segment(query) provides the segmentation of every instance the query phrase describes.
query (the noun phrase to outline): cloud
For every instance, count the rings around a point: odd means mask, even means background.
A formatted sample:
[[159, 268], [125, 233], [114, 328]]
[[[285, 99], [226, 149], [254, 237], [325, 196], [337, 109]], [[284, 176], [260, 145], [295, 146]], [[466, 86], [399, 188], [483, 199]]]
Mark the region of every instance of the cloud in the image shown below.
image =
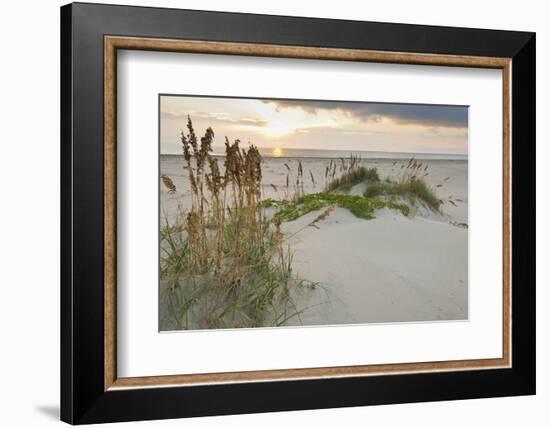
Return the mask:
[[183, 114], [169, 112], [167, 111], [161, 111], [161, 120], [181, 120], [187, 122], [188, 114], [193, 122], [196, 119], [204, 119], [210, 121], [208, 122], [222, 123], [234, 125], [249, 126], [264, 127], [268, 125], [267, 120], [245, 117], [237, 119], [233, 118], [226, 113], [191, 112]]
[[415, 104], [377, 103], [357, 102], [323, 101], [266, 100], [262, 102], [275, 104], [277, 112], [283, 109], [300, 109], [311, 114], [316, 114], [320, 111], [337, 111], [354, 116], [362, 121], [369, 121], [380, 122], [384, 117], [400, 124], [413, 124], [434, 127], [467, 128], [468, 122], [468, 110], [466, 106], [431, 105]]

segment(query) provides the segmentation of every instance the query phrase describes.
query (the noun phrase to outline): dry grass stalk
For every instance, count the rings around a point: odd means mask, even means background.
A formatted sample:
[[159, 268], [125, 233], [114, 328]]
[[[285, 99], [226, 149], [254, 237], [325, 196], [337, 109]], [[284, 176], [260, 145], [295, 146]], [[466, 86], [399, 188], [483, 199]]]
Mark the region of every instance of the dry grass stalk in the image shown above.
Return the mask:
[[[169, 303], [179, 328], [249, 327], [280, 324], [299, 314], [290, 297], [289, 288], [295, 283], [291, 276], [291, 256], [282, 249], [283, 239], [280, 227], [267, 220], [261, 207], [262, 157], [254, 145], [241, 150], [238, 139], [231, 143], [225, 138], [225, 155], [223, 175], [216, 159], [211, 153], [214, 131], [209, 127], [199, 141], [188, 117], [187, 133], [181, 132], [182, 153], [191, 191], [191, 207], [181, 213], [176, 222], [179, 226], [166, 224], [161, 232], [161, 246], [164, 250], [161, 265], [162, 279], [169, 284]], [[176, 187], [169, 177], [162, 175], [162, 181], [170, 193], [175, 193]], [[300, 163], [298, 169], [298, 188], [303, 182], [303, 171]]]
[[319, 223], [329, 217], [332, 212], [335, 208], [336, 207], [333, 203], [333, 205], [331, 205], [327, 208], [320, 214], [310, 223], [307, 225], [318, 229], [320, 228], [318, 224]]
[[175, 185], [171, 179], [171, 178], [163, 174], [161, 177], [163, 183], [167, 189], [168, 193], [171, 194], [175, 194], [177, 190]]

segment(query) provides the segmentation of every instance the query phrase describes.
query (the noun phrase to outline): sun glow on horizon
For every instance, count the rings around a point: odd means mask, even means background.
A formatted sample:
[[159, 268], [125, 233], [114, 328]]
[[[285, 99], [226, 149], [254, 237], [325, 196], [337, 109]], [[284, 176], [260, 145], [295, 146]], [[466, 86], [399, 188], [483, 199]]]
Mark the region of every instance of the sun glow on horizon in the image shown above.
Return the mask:
[[281, 148], [277, 147], [276, 147], [272, 149], [272, 156], [275, 157], [281, 157], [282, 153], [282, 152]]

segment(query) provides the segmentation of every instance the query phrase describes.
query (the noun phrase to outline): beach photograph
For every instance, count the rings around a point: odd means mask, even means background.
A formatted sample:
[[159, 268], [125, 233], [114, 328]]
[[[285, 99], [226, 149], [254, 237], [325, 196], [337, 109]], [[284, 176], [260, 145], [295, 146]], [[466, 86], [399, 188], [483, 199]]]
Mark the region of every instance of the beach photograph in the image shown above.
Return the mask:
[[345, 101], [200, 96], [162, 93], [159, 97], [159, 331], [316, 326], [408, 322], [430, 322], [468, 319], [468, 106]]

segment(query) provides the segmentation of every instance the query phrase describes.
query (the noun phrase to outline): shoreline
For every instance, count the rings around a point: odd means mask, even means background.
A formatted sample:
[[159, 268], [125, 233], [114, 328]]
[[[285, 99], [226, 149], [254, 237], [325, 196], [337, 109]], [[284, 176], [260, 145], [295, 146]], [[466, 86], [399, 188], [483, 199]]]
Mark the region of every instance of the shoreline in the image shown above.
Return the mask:
[[[337, 151], [309, 149], [279, 149], [281, 154], [272, 154], [276, 148], [259, 148], [259, 149], [262, 158], [267, 159], [316, 159], [329, 160], [348, 159], [353, 156], [363, 160], [408, 160], [412, 158], [420, 161], [439, 160], [445, 160], [468, 161], [468, 154], [436, 153], [417, 153], [395, 152], [345, 150]], [[210, 153], [215, 157], [225, 157], [225, 153], [220, 147], [215, 152]], [[183, 155], [179, 153], [160, 153], [160, 157], [164, 156], [169, 157], [179, 157]], [[316, 153], [311, 155], [303, 154], [305, 152]]]
[[[314, 160], [323, 160], [328, 161], [333, 160], [339, 160], [343, 157], [331, 157], [309, 156], [270, 156], [262, 155], [262, 159], [267, 160], [277, 159], [288, 160], [296, 159]], [[401, 157], [397, 158], [391, 157], [361, 157], [361, 161], [408, 161], [411, 157]], [[468, 162], [467, 158], [463, 159], [447, 158], [430, 158], [412, 157], [420, 161], [427, 161], [434, 162], [441, 161]], [[160, 157], [181, 157], [184, 155], [176, 154], [160, 154]], [[217, 158], [225, 158], [225, 154], [213, 154], [211, 155]], [[344, 158], [342, 159], [349, 159], [349, 156]]]

